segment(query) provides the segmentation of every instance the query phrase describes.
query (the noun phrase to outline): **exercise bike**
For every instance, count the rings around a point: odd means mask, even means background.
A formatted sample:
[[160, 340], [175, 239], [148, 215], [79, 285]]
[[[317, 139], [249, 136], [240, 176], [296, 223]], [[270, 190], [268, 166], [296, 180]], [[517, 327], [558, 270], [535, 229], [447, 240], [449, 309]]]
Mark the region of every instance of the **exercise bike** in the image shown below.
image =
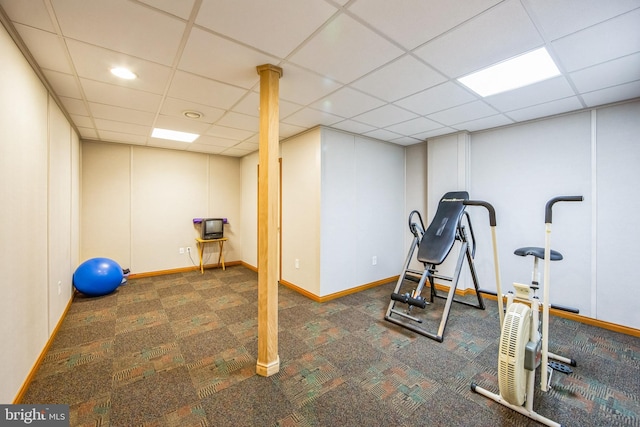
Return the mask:
[[[531, 285], [514, 283], [515, 293], [511, 292], [507, 294], [506, 311], [504, 310], [495, 232], [496, 220], [494, 208], [489, 203], [481, 201], [464, 201], [466, 205], [485, 207], [489, 212], [489, 216], [492, 236], [494, 263], [496, 278], [497, 296], [501, 330], [498, 363], [499, 395], [489, 391], [473, 383], [470, 389], [538, 422], [548, 426], [559, 427], [560, 424], [535, 412], [533, 408], [536, 369], [541, 368], [540, 387], [543, 392], [548, 392], [554, 370], [566, 373], [573, 372], [566, 364], [573, 366], [577, 365], [575, 360], [554, 354], [548, 351], [549, 333], [549, 307], [577, 313], [576, 309], [549, 304], [549, 278], [550, 262], [563, 259], [559, 252], [550, 249], [550, 241], [553, 205], [558, 202], [583, 201], [583, 196], [560, 196], [549, 200], [545, 207], [545, 248], [529, 247], [517, 249], [514, 254], [521, 256], [534, 256], [534, 264]], [[538, 270], [538, 259], [544, 260], [543, 293], [542, 301], [536, 294], [539, 287]], [[542, 320], [538, 317], [542, 308]]]

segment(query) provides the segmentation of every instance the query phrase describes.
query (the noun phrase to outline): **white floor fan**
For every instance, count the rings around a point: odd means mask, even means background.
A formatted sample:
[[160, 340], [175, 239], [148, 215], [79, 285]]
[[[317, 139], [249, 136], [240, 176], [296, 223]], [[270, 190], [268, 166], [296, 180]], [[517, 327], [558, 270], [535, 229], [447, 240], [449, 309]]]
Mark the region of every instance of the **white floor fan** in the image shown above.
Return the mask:
[[[515, 293], [511, 292], [507, 293], [506, 312], [504, 311], [495, 230], [496, 223], [495, 210], [489, 203], [481, 201], [465, 201], [467, 205], [483, 206], [489, 211], [499, 312], [501, 329], [498, 360], [498, 377], [499, 395], [472, 383], [471, 390], [483, 395], [546, 426], [560, 426], [560, 424], [535, 412], [533, 408], [535, 385], [535, 370], [541, 368], [540, 383], [541, 390], [545, 392], [549, 390], [553, 371], [572, 372], [565, 364], [577, 366], [574, 360], [548, 352], [549, 322], [549, 277], [550, 261], [562, 259], [562, 255], [550, 249], [550, 241], [553, 205], [558, 202], [583, 201], [583, 196], [560, 196], [549, 200], [545, 207], [545, 248], [531, 247], [518, 249], [515, 254], [523, 256], [534, 255], [534, 265], [531, 285], [514, 283]], [[538, 288], [538, 259], [544, 259], [543, 297], [541, 301], [535, 294]], [[553, 306], [553, 307], [577, 313], [575, 309]], [[542, 308], [542, 322], [538, 315]], [[557, 362], [548, 362], [552, 358]]]

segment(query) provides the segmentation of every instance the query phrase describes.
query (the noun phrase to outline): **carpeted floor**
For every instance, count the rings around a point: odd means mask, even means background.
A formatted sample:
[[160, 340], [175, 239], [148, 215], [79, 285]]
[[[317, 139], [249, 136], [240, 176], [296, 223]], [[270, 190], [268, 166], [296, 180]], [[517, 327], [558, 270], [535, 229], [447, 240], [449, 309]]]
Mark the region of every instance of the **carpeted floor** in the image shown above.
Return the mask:
[[[268, 378], [255, 375], [257, 350], [257, 274], [238, 265], [223, 271], [218, 269], [131, 280], [112, 295], [96, 298], [76, 297], [46, 357], [21, 403], [69, 403], [71, 426], [359, 426], [532, 426], [538, 424], [469, 390], [471, 381], [497, 392], [498, 319], [495, 301], [487, 300], [485, 311], [454, 303], [442, 344], [382, 320], [394, 282], [320, 305], [281, 285], [279, 291], [279, 342], [280, 372]], [[536, 392], [536, 411], [566, 426], [640, 426], [640, 339], [553, 317], [551, 351], [575, 358], [579, 362], [572, 375], [553, 374], [553, 389], [548, 393]]]

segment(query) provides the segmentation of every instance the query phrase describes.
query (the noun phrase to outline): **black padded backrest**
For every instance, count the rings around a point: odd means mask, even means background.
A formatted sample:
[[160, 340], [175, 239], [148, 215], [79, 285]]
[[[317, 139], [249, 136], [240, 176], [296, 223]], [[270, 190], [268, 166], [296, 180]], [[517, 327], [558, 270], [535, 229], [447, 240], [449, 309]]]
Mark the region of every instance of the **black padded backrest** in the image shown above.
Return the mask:
[[468, 191], [460, 191], [458, 192], [448, 192], [441, 198], [434, 218], [422, 237], [419, 245], [417, 258], [420, 262], [434, 265], [438, 265], [444, 262], [455, 242], [456, 232], [457, 227], [465, 208], [462, 202], [469, 199]]

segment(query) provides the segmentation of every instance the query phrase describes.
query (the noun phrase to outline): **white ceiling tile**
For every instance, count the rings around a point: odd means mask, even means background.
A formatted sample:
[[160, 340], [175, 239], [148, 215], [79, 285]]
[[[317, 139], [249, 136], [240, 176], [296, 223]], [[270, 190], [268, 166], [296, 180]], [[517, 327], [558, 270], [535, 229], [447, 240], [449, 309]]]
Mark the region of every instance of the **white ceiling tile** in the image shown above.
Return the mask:
[[[233, 107], [233, 111], [243, 114], [259, 117], [259, 110], [260, 96], [259, 92], [253, 91], [248, 93]], [[279, 100], [280, 116], [282, 113], [283, 105], [286, 101]], [[290, 112], [292, 112], [300, 108], [300, 105], [294, 110]], [[290, 105], [292, 103], [286, 103]]]
[[469, 73], [526, 52], [542, 45], [543, 41], [526, 12], [518, 0], [507, 0], [499, 5], [415, 50], [414, 53], [437, 70], [452, 78], [457, 78]]
[[97, 128], [100, 134], [104, 131], [109, 131], [123, 133], [127, 134], [144, 136], [146, 137], [150, 135], [151, 131], [150, 127], [131, 123], [127, 123], [96, 118], [94, 119]]
[[260, 144], [251, 142], [245, 141], [242, 142], [234, 146], [233, 148], [243, 150], [252, 151], [250, 152], [256, 151], [259, 149], [259, 145]]
[[177, 71], [170, 87], [168, 94], [171, 97], [203, 104], [209, 105], [213, 107], [227, 109], [237, 102], [247, 91], [244, 89], [211, 80], [198, 76], [179, 71]]
[[324, 21], [336, 12], [336, 8], [323, 0], [280, 0], [271, 2], [244, 0], [225, 1], [211, 0], [203, 0], [196, 22], [198, 24], [269, 53], [276, 55], [281, 58], [285, 57], [322, 25]]
[[83, 98], [82, 94], [75, 78], [73, 75], [58, 72], [50, 70], [42, 69], [43, 73], [48, 82], [50, 83], [57, 95], [67, 97], [79, 99]]
[[521, 88], [512, 90], [484, 98], [486, 102], [501, 111], [508, 111], [523, 108], [530, 105], [539, 104], [575, 95], [573, 90], [563, 75]]
[[161, 99], [160, 95], [95, 81], [85, 79], [81, 79], [81, 83], [88, 102], [116, 105], [125, 108], [151, 112], [157, 111]]
[[247, 150], [239, 149], [234, 147], [225, 150], [221, 153], [222, 155], [234, 157], [243, 157], [255, 151], [256, 150]]
[[195, 142], [202, 145], [207, 145], [225, 148], [232, 147], [239, 142], [235, 139], [223, 138], [214, 136], [206, 135], [201, 135]]
[[395, 139], [390, 140], [392, 143], [404, 146], [408, 146], [424, 142], [423, 140], [405, 136], [406, 137], [402, 137]]
[[74, 123], [77, 127], [82, 128], [90, 128], [94, 126], [94, 124], [91, 118], [87, 116], [82, 116], [71, 114], [70, 115]]
[[[257, 133], [244, 140], [241, 142], [246, 142], [250, 143], [259, 144], [259, 134]], [[282, 129], [282, 125], [281, 124], [280, 129]]]
[[465, 104], [477, 99], [477, 97], [473, 95], [467, 90], [462, 88], [456, 84], [451, 82], [447, 82], [438, 86], [429, 89], [395, 102], [394, 104], [410, 110], [420, 115], [426, 115], [453, 107], [458, 105]]
[[398, 123], [413, 119], [417, 117], [417, 115], [408, 111], [393, 105], [388, 104], [379, 108], [354, 117], [353, 119], [375, 127], [383, 128]]
[[501, 0], [477, 0], [458, 4], [439, 0], [404, 0], [397, 2], [386, 0], [360, 0], [349, 6], [349, 11], [355, 14], [378, 29], [387, 36], [408, 49], [412, 49], [458, 25], [475, 15], [497, 4]]
[[447, 80], [445, 77], [431, 68], [410, 55], [405, 55], [399, 59], [375, 71], [351, 84], [351, 86], [390, 102], [392, 102], [441, 83]]
[[552, 42], [553, 48], [564, 70], [570, 72], [640, 51], [640, 8], [633, 11]]
[[184, 117], [182, 112], [189, 111], [195, 111], [204, 115], [198, 120], [208, 123], [215, 123], [225, 112], [225, 110], [179, 99], [171, 98], [166, 98], [160, 111], [161, 114], [169, 116]]
[[428, 139], [429, 138], [437, 137], [438, 136], [445, 135], [458, 132], [458, 130], [448, 127], [443, 127], [441, 128], [440, 128], [429, 131], [424, 132], [419, 134], [413, 135], [414, 138], [418, 138], [424, 141]]
[[89, 112], [83, 100], [81, 99], [59, 96], [59, 98], [64, 107], [69, 114], [77, 115], [82, 116], [89, 116]]
[[162, 10], [184, 19], [188, 19], [191, 13], [194, 4], [194, 0], [182, 0], [178, 1], [172, 0], [138, 0], [158, 9]]
[[341, 82], [348, 83], [401, 55], [403, 51], [352, 18], [343, 14], [330, 22], [310, 40], [291, 56], [289, 60], [308, 69], [316, 71]]
[[335, 123], [343, 120], [343, 118], [326, 112], [308, 108], [306, 108], [282, 119], [283, 122], [289, 124], [306, 128], [311, 128], [320, 125], [330, 126]]
[[[158, 94], [163, 94], [168, 82], [172, 70], [168, 67], [127, 55], [68, 39], [67, 44], [76, 71], [79, 77]], [[123, 67], [129, 69], [139, 77], [131, 80], [122, 79], [115, 76], [109, 71], [115, 67]]]
[[346, 131], [357, 134], [363, 134], [367, 132], [371, 131], [375, 129], [375, 127], [362, 123], [351, 120], [345, 120], [334, 124], [333, 123], [332, 127], [338, 129]]
[[181, 117], [159, 115], [156, 120], [154, 127], [158, 128], [183, 131], [184, 132], [193, 133], [201, 135], [207, 131], [210, 126], [211, 125], [205, 122], [184, 117], [180, 118]]
[[126, 133], [117, 132], [105, 130], [100, 130], [98, 134], [99, 139], [105, 141], [125, 143], [130, 144], [141, 145], [145, 145], [147, 142], [147, 136], [144, 136]]
[[431, 130], [436, 129], [442, 127], [442, 125], [433, 121], [423, 117], [419, 117], [411, 120], [386, 127], [385, 129], [402, 135], [407, 136], [414, 135], [425, 131], [426, 130]]
[[205, 144], [199, 144], [198, 142], [199, 138], [195, 141], [188, 146], [187, 146], [186, 150], [195, 152], [211, 154], [219, 154], [226, 149], [223, 147]]
[[215, 35], [197, 28], [193, 28], [178, 65], [179, 69], [197, 74], [211, 79], [220, 81], [246, 88], [251, 88], [260, 80], [255, 66], [266, 64], [278, 65], [278, 59], [224, 38]]
[[233, 128], [246, 130], [254, 132], [259, 132], [259, 118], [255, 116], [252, 116], [233, 112], [229, 112], [217, 122], [217, 125], [225, 126]]
[[[282, 100], [280, 100], [279, 103], [279, 117], [286, 117], [301, 109], [302, 108], [300, 105]], [[259, 116], [259, 112], [258, 110], [258, 114]]]
[[228, 139], [232, 139], [237, 141], [241, 141], [246, 139], [256, 133], [254, 132], [221, 126], [214, 125], [208, 130], [206, 134], [210, 136]]
[[[293, 125], [281, 122], [279, 126], [279, 136], [282, 140], [282, 138], [287, 138], [300, 133], [304, 132], [307, 128], [295, 125]], [[256, 137], [256, 141], [258, 140]]]
[[93, 128], [88, 128], [78, 127], [78, 130], [82, 139], [90, 140], [94, 139], [98, 139], [98, 135], [96, 130], [92, 127]]
[[581, 109], [582, 105], [576, 96], [554, 101], [547, 103], [509, 112], [507, 115], [517, 121], [524, 121], [563, 113], [575, 110]]
[[381, 106], [384, 102], [371, 96], [362, 93], [348, 87], [345, 87], [312, 104], [311, 107], [343, 117], [351, 117]]
[[429, 115], [428, 118], [447, 126], [451, 126], [456, 124], [489, 116], [495, 115], [497, 111], [482, 101], [473, 101], [473, 102], [455, 107]]
[[493, 128], [510, 124], [512, 124], [514, 121], [505, 116], [501, 114], [496, 115], [482, 118], [457, 124], [453, 128], [460, 130], [464, 130], [472, 132], [489, 128]]
[[112, 105], [93, 103], [89, 103], [91, 113], [94, 118], [105, 119], [118, 122], [131, 123], [147, 126], [151, 126], [155, 118], [155, 113], [148, 112], [137, 110], [127, 109]]
[[395, 139], [404, 136], [399, 134], [389, 131], [385, 129], [376, 129], [372, 131], [364, 133], [363, 135], [368, 137], [377, 139], [383, 141], [387, 141]]
[[123, 0], [97, 1], [75, 0], [51, 0], [61, 29], [64, 36], [118, 51], [166, 65], [171, 65], [176, 56], [181, 39], [186, 26], [184, 22], [130, 1]]
[[570, 78], [580, 92], [589, 92], [638, 80], [640, 80], [640, 52], [635, 54], [606, 62], [595, 66], [580, 70], [570, 74]]
[[599, 0], [524, 0], [524, 4], [531, 13], [542, 32], [548, 40], [553, 40], [593, 25], [631, 10], [640, 7], [640, 0], [609, 0], [605, 1]]
[[637, 81], [588, 93], [582, 94], [582, 98], [589, 107], [594, 107], [619, 101], [629, 99], [640, 97], [640, 80]]
[[0, 0], [0, 5], [13, 21], [51, 32], [55, 31], [54, 26], [53, 26], [47, 9], [43, 0], [30, 0], [26, 8], [25, 5], [26, 2], [13, 0]]
[[281, 99], [286, 100], [300, 104], [306, 105], [338, 89], [342, 85], [331, 79], [303, 69], [291, 63], [286, 63], [282, 66], [283, 70], [283, 75], [279, 82], [280, 95]]
[[178, 141], [169, 140], [157, 138], [149, 138], [147, 144], [147, 145], [155, 147], [162, 148], [177, 150], [185, 150], [189, 147], [191, 143]]
[[21, 37], [27, 45], [31, 47], [30, 52], [41, 68], [48, 69], [64, 73], [71, 74], [73, 71], [67, 58], [62, 40], [55, 34], [19, 24], [15, 26]]

